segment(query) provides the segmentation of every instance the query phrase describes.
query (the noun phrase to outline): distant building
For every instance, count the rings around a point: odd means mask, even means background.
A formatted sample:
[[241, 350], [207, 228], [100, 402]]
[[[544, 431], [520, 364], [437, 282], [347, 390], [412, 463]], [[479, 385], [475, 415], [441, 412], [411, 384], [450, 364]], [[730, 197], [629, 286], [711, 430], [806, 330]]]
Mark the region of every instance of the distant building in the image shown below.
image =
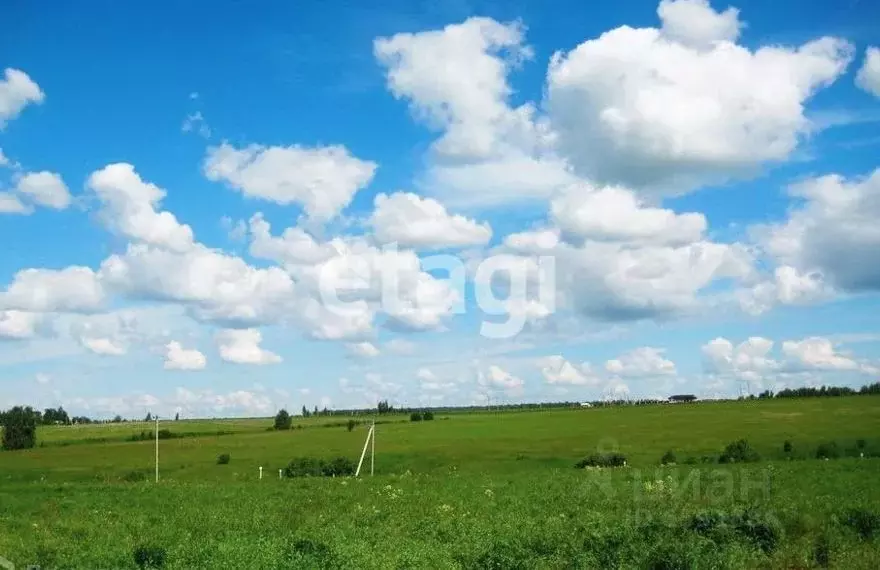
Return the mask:
[[579, 405], [583, 408], [591, 408], [592, 406], [592, 404], [588, 402], [583, 402]]
[[688, 394], [683, 395], [674, 395], [669, 397], [668, 401], [672, 403], [692, 402], [698, 399], [695, 395]]

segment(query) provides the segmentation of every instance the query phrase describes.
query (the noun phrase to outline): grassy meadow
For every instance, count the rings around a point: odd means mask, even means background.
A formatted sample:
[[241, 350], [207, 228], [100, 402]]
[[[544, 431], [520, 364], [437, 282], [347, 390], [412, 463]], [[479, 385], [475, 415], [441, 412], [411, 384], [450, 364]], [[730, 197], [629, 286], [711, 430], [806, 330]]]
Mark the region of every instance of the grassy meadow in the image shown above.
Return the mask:
[[[154, 442], [128, 439], [155, 426], [144, 423], [40, 427], [36, 449], [0, 453], [0, 555], [19, 565], [38, 564], [45, 568], [245, 568], [880, 568], [880, 396], [784, 399], [655, 406], [437, 414], [434, 421], [412, 423], [407, 416], [391, 414], [377, 418], [375, 477], [280, 479], [277, 472], [296, 456], [359, 458], [370, 417], [348, 432], [346, 417], [295, 418], [292, 431], [268, 431], [272, 419], [168, 421], [159, 426], [184, 437], [160, 441], [160, 483], [152, 483]], [[744, 437], [763, 459], [756, 463], [720, 465], [715, 460], [726, 444]], [[574, 462], [597, 451], [624, 453], [628, 466], [616, 469], [573, 469]], [[834, 440], [845, 457], [827, 461], [815, 459], [817, 445]], [[670, 449], [676, 454], [676, 466], [659, 466], [661, 456]], [[216, 464], [221, 453], [231, 455], [228, 465]], [[786, 439], [792, 443], [791, 453], [782, 451]]]

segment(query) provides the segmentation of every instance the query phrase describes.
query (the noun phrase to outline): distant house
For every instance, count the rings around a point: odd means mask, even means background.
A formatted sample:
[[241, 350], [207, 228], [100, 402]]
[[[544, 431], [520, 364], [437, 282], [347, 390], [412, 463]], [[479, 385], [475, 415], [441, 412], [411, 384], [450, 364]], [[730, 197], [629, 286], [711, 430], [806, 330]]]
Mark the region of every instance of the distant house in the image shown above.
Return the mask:
[[592, 406], [592, 404], [588, 402], [583, 402], [579, 405], [583, 408], [591, 408]]
[[698, 399], [695, 395], [687, 394], [684, 395], [674, 395], [669, 397], [668, 400], [671, 404], [672, 403], [692, 402]]

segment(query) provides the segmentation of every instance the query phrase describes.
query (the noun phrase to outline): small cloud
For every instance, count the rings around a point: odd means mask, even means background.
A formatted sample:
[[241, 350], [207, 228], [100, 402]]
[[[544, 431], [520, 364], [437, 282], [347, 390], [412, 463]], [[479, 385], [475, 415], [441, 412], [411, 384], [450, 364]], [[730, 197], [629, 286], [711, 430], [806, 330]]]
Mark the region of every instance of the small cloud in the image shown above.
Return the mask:
[[188, 95], [191, 100], [195, 100], [199, 98], [199, 96], [200, 96], [198, 92], [192, 92]]
[[195, 132], [200, 136], [206, 139], [211, 137], [211, 131], [200, 111], [195, 111], [197, 112], [187, 115], [182, 125], [181, 129], [183, 133]]
[[41, 385], [48, 385], [51, 379], [49, 375], [42, 373], [37, 373], [35, 377], [36, 382]]

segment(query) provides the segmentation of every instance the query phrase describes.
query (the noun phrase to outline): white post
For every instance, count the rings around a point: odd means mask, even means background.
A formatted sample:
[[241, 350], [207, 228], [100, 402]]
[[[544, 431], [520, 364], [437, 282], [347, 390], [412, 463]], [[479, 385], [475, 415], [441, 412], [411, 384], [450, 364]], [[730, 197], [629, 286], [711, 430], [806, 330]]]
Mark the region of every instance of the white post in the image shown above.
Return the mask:
[[158, 482], [159, 478], [159, 419], [157, 415], [155, 418], [155, 481]]
[[370, 429], [367, 436], [358, 465], [355, 475], [355, 477], [358, 477], [360, 472], [363, 461], [368, 447], [371, 441], [373, 434], [374, 424]]
[[263, 468], [261, 465], [259, 468], [259, 478], [261, 481], [263, 473]]
[[279, 479], [282, 479], [282, 471], [284, 470], [280, 469], [278, 471]]
[[374, 470], [375, 448], [375, 422], [372, 423], [371, 430], [372, 435], [371, 440], [371, 476], [375, 475], [374, 474]]

